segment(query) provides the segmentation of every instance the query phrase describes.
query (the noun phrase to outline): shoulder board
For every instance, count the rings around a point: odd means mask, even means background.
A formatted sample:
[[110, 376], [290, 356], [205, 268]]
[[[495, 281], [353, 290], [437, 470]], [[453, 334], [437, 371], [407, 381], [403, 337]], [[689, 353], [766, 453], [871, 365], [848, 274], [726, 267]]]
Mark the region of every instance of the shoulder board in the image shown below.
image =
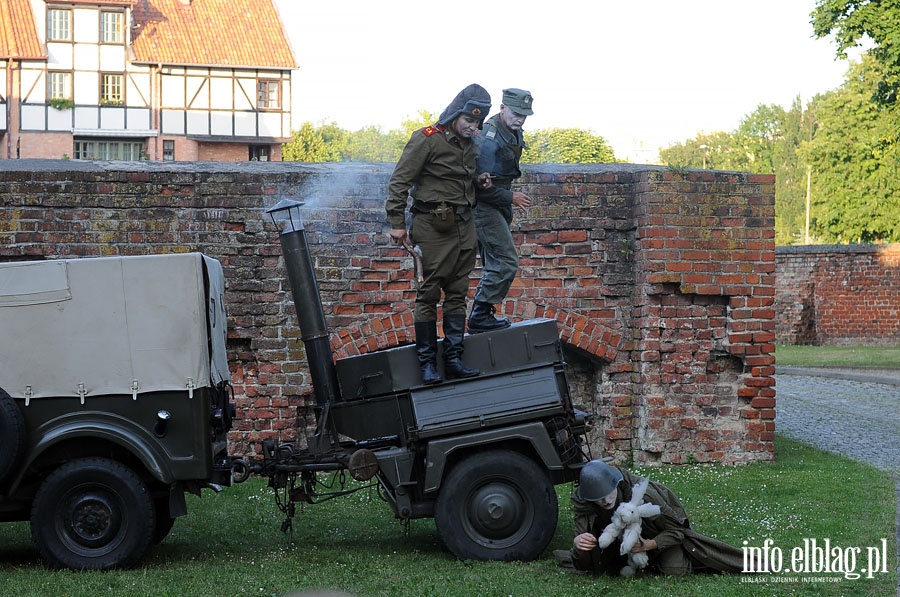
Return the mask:
[[423, 129], [423, 134], [429, 137], [443, 130], [443, 127], [440, 125], [436, 125], [432, 126], [428, 126]]
[[484, 136], [489, 139], [493, 139], [496, 135], [496, 129], [492, 128], [490, 128], [484, 132]]

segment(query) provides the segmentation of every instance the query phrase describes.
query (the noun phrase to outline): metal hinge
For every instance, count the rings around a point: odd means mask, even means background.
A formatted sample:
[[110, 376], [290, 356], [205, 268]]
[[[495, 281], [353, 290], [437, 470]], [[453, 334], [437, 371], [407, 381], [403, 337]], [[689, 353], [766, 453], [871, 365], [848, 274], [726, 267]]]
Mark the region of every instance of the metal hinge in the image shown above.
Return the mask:
[[80, 405], [84, 405], [85, 401], [85, 397], [87, 393], [84, 383], [79, 383], [78, 385], [77, 392], [80, 398]]
[[138, 380], [134, 379], [131, 386], [133, 400], [136, 401], [138, 396], [139, 386], [140, 388]]
[[188, 377], [187, 380], [186, 386], [188, 390], [189, 394], [189, 399], [193, 399], [193, 390], [196, 388], [193, 377]]
[[33, 396], [33, 391], [32, 386], [29, 385], [25, 387], [24, 395], [25, 399], [25, 406], [29, 406], [30, 400]]

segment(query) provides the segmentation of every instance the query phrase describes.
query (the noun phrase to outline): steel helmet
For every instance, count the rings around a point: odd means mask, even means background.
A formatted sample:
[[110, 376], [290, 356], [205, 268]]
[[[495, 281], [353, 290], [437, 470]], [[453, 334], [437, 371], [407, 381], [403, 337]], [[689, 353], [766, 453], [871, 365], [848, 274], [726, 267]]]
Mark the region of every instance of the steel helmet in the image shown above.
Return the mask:
[[592, 460], [583, 466], [580, 474], [578, 494], [582, 500], [591, 501], [600, 500], [616, 489], [619, 482], [623, 480], [623, 475], [620, 470], [600, 460]]

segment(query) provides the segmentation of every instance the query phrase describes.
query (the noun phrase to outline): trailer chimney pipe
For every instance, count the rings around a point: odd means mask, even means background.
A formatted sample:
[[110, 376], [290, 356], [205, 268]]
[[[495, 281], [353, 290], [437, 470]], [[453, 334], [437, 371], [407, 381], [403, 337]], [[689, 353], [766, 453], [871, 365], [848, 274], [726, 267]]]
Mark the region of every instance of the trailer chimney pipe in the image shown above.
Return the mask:
[[280, 240], [288, 278], [306, 352], [317, 407], [321, 408], [339, 398], [337, 378], [330, 341], [314, 269], [299, 209], [303, 203], [287, 199], [283, 199], [266, 211], [281, 231]]

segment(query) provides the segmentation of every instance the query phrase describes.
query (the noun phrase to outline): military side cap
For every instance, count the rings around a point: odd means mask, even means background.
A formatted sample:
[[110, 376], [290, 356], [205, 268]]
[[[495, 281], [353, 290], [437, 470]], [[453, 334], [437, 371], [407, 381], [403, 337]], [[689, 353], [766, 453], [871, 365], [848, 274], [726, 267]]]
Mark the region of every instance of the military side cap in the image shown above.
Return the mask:
[[534, 113], [532, 108], [533, 98], [530, 92], [522, 89], [511, 88], [509, 89], [504, 89], [502, 93], [502, 103], [515, 112], [526, 116]]

